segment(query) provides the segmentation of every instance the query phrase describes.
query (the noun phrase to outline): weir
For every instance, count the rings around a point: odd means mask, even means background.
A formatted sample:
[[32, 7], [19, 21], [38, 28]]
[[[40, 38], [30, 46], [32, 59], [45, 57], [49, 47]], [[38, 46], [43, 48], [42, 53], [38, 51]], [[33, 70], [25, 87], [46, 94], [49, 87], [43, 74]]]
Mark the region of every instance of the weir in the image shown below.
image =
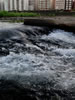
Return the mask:
[[[75, 67], [75, 36], [73, 32], [68, 32], [61, 29], [54, 28], [50, 29], [50, 27], [45, 26], [39, 27], [41, 26], [33, 26], [25, 25], [17, 23], [0, 23], [0, 100], [10, 100], [8, 99], [17, 100], [42, 100], [74, 100], [75, 98], [75, 71], [74, 73]], [[5, 26], [7, 27], [2, 27]]]

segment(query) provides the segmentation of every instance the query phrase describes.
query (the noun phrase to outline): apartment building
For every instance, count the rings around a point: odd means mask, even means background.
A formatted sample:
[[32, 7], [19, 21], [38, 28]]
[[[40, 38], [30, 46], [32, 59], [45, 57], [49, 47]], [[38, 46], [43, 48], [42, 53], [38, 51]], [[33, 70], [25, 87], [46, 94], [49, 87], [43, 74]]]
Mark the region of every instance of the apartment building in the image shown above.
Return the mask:
[[5, 10], [10, 11], [18, 11], [29, 10], [29, 2], [28, 1], [30, 0], [6, 0], [4, 1], [5, 9]]
[[65, 5], [65, 9], [67, 10], [71, 10], [73, 6], [74, 1], [73, 3], [74, 0], [66, 0]]
[[48, 10], [52, 9], [52, 4], [53, 0], [36, 0], [35, 3], [35, 10]]
[[0, 0], [0, 10], [4, 10], [5, 9], [4, 6], [4, 1], [2, 0]]
[[56, 0], [55, 3], [55, 9], [58, 9], [56, 10], [60, 9], [64, 9], [65, 7], [65, 0]]
[[53, 10], [54, 9], [59, 10], [64, 9], [68, 10], [72, 9], [73, 1], [74, 0], [0, 0], [0, 10], [13, 11], [30, 11], [45, 10]]

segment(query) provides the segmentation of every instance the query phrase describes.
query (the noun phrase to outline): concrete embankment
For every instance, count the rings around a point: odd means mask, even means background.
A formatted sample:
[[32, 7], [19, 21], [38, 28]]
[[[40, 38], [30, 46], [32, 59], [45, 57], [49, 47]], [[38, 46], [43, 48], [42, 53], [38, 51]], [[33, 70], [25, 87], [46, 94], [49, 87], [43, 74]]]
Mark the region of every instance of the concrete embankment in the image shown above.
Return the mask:
[[55, 17], [48, 17], [44, 18], [46, 17], [34, 18], [25, 18], [24, 20], [24, 24], [27, 25], [38, 26], [42, 26], [49, 27], [51, 29], [55, 28], [58, 29], [56, 28], [61, 29], [63, 29], [67, 31], [75, 32], [75, 17], [65, 16], [60, 17], [62, 16], [57, 17], [59, 16]]
[[29, 25], [38, 26], [42, 26], [49, 27], [51, 29], [52, 28], [53, 29], [54, 28], [63, 29], [67, 31], [70, 31], [75, 32], [75, 17], [73, 16], [60, 16], [50, 17], [46, 17], [40, 16], [42, 17], [4, 17], [0, 18], [0, 22], [24, 22], [25, 25]]

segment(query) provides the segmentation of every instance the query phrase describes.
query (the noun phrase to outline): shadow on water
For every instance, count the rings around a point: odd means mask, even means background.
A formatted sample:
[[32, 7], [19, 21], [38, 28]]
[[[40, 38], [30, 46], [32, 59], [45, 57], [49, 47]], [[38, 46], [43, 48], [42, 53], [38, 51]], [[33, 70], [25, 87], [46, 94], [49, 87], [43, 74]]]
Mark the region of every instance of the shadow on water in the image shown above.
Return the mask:
[[[71, 32], [67, 32], [63, 30], [57, 29], [51, 29], [47, 27], [29, 26], [24, 25], [20, 24], [6, 23], [4, 23], [0, 25], [0, 100], [75, 100], [75, 35]], [[5, 26], [5, 27], [2, 26], [6, 25]]]
[[70, 97], [71, 96], [70, 93], [69, 93], [66, 91], [60, 90], [56, 90], [52, 89], [48, 90], [44, 87], [42, 88], [44, 89], [38, 90], [39, 89], [35, 90], [32, 88], [25, 88], [21, 86], [21, 85], [14, 81], [10, 80], [2, 80], [4, 79], [0, 80], [0, 99], [3, 100], [22, 100], [20, 99], [25, 100], [71, 100]]

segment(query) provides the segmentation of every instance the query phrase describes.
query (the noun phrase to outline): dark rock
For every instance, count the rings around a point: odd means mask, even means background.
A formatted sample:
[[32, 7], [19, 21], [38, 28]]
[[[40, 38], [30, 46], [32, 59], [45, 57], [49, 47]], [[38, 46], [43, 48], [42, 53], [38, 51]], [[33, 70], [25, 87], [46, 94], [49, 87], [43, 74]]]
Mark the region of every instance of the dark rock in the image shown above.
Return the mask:
[[9, 50], [5, 48], [0, 48], [0, 55], [9, 55]]

